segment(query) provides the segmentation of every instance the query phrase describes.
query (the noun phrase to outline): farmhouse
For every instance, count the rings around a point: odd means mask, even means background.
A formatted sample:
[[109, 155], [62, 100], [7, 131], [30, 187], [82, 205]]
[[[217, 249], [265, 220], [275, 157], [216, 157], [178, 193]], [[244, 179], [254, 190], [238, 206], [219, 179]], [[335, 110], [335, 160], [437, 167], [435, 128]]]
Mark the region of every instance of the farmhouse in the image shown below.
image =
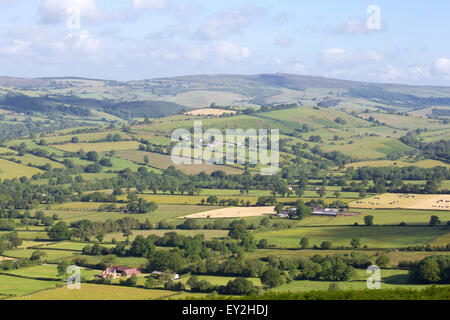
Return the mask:
[[313, 207], [312, 215], [323, 216], [332, 216], [337, 217], [339, 210], [337, 209], [333, 209], [318, 207]]
[[99, 277], [104, 278], [110, 277], [114, 279], [124, 276], [125, 277], [129, 277], [135, 275], [140, 275], [141, 273], [140, 269], [117, 266], [113, 266], [113, 267], [108, 268], [104, 271], [102, 273]]

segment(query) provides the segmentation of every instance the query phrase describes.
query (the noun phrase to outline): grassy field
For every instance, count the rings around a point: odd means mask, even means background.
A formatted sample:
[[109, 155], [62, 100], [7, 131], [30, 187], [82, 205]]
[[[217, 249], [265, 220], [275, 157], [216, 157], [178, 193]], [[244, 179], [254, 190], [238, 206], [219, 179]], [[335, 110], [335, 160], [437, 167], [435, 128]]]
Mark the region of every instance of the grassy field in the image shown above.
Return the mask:
[[[346, 144], [340, 145], [327, 145], [323, 146], [323, 150], [327, 152], [338, 151], [358, 159], [374, 159], [385, 158], [387, 154], [395, 152], [409, 151], [414, 150], [410, 147], [405, 145], [399, 141], [393, 139], [381, 137], [365, 137], [360, 139], [350, 139]], [[353, 141], [353, 144], [348, 142]]]
[[[148, 219], [152, 223], [157, 223], [162, 220], [167, 220], [174, 219], [187, 214], [191, 214], [204, 211], [206, 207], [197, 205], [160, 205], [156, 211], [146, 214], [137, 214], [133, 215], [120, 213], [109, 213], [87, 210], [92, 208], [92, 203], [87, 206], [81, 211], [77, 211], [77, 206], [72, 204], [68, 204], [63, 207], [59, 207], [54, 211], [50, 211], [50, 213], [64, 211], [62, 208], [66, 208], [66, 214], [60, 216], [68, 223], [86, 219], [94, 222], [99, 221], [104, 221], [108, 219], [115, 220], [130, 217], [137, 219], [142, 222], [144, 222]], [[207, 209], [215, 209], [219, 207], [207, 207]]]
[[0, 295], [21, 296], [28, 295], [34, 292], [47, 289], [54, 288], [61, 285], [61, 282], [49, 281], [43, 281], [37, 280], [27, 279], [16, 277], [0, 275]]
[[10, 161], [2, 159], [0, 159], [0, 179], [10, 179], [24, 177], [30, 178], [34, 175], [38, 173], [42, 173], [45, 171], [31, 167], [30, 167]]
[[[356, 277], [350, 281], [339, 282], [321, 281], [294, 281], [271, 290], [277, 292], [306, 292], [316, 290], [323, 291], [327, 291], [332, 283], [337, 284], [340, 290], [362, 290], [367, 289], [367, 279], [371, 276], [364, 271], [366, 270], [356, 270]], [[428, 286], [424, 285], [420, 285], [408, 284], [408, 271], [383, 269], [381, 273], [382, 280], [381, 285], [381, 289], [409, 288], [412, 289], [422, 289]]]
[[311, 246], [315, 245], [319, 246], [324, 241], [330, 241], [335, 246], [341, 246], [350, 247], [350, 243], [353, 238], [360, 238], [363, 246], [366, 245], [370, 248], [395, 248], [419, 245], [423, 245], [442, 235], [446, 232], [445, 228], [417, 227], [351, 227], [300, 227], [284, 230], [263, 232], [255, 234], [256, 239], [267, 239], [269, 243], [279, 247], [290, 248], [298, 248], [301, 237], [308, 237]]
[[394, 209], [388, 210], [353, 209], [349, 212], [361, 213], [356, 216], [320, 217], [322, 216], [311, 216], [302, 220], [297, 222], [297, 225], [302, 226], [332, 226], [353, 225], [357, 223], [364, 226], [364, 217], [368, 215], [374, 216], [374, 223], [377, 225], [398, 225], [403, 222], [407, 223], [409, 225], [428, 225], [432, 215], [435, 215], [439, 217], [441, 221], [445, 223], [450, 220], [450, 212], [444, 211], [431, 211], [409, 210]]
[[[50, 249], [55, 250], [53, 249], [72, 251], [82, 251], [82, 249], [88, 245], [90, 245], [89, 243], [75, 242], [60, 242], [56, 243], [50, 243], [38, 248], [46, 249]], [[114, 245], [101, 244], [103, 245], [101, 246], [109, 247], [113, 247]]]
[[422, 160], [415, 162], [404, 161], [400, 160], [396, 161], [387, 160], [369, 161], [348, 164], [345, 168], [351, 168], [372, 167], [397, 167], [401, 168], [402, 167], [417, 166], [423, 168], [431, 168], [440, 166], [450, 168], [450, 164], [445, 163], [441, 161], [426, 159], [428, 160]]
[[[163, 290], [151, 290], [136, 288], [113, 286], [109, 286], [89, 284], [82, 284], [81, 289], [79, 290], [70, 290], [66, 287], [38, 292], [38, 293], [21, 298], [24, 300], [90, 300], [149, 300], [173, 298], [181, 294], [180, 293]], [[108, 294], [104, 295], [106, 291]]]
[[[58, 276], [57, 265], [40, 265], [38, 266], [33, 266], [33, 267], [16, 270], [8, 271], [4, 274], [11, 275], [15, 275], [29, 278], [57, 280]], [[82, 279], [89, 280], [93, 279], [96, 275], [100, 274], [100, 270], [81, 269], [81, 275]]]
[[[41, 250], [47, 254], [47, 255], [46, 259], [51, 261], [65, 258], [73, 256], [75, 253], [70, 251], [54, 250]], [[3, 256], [6, 256], [16, 258], [30, 258], [32, 254], [37, 249], [19, 249], [17, 250], [12, 250], [4, 252]]]
[[186, 164], [179, 165], [175, 165], [172, 160], [171, 156], [154, 153], [147, 152], [136, 150], [131, 151], [120, 151], [116, 153], [117, 156], [123, 159], [142, 164], [144, 163], [144, 158], [146, 155], [149, 159], [149, 165], [156, 168], [164, 170], [171, 166], [173, 166], [179, 170], [183, 171], [187, 174], [197, 174], [203, 172], [210, 174], [213, 172], [221, 170], [229, 174], [239, 174], [243, 172], [243, 170], [227, 166], [219, 165], [209, 165], [205, 164], [197, 165], [184, 165]]
[[86, 152], [92, 151], [103, 152], [108, 152], [112, 150], [118, 151], [121, 150], [137, 150], [139, 146], [139, 143], [135, 141], [121, 141], [119, 142], [115, 142], [93, 143], [72, 143], [61, 145], [54, 145], [53, 147], [60, 150], [65, 151], [72, 152], [76, 152], [82, 149]]
[[13, 159], [21, 161], [21, 164], [26, 165], [38, 166], [41, 167], [47, 164], [50, 164], [52, 168], [64, 168], [66, 167], [62, 164], [58, 162], [53, 161], [46, 158], [38, 157], [31, 154], [27, 154], [23, 156], [10, 156], [6, 157], [9, 159]]
[[441, 210], [450, 211], [450, 195], [422, 195], [394, 194], [384, 194], [361, 200], [350, 203], [350, 208], [359, 208], [382, 209], [412, 209], [435, 210]]
[[[130, 236], [130, 241], [133, 241], [138, 235], [142, 235], [146, 237], [150, 235], [155, 235], [160, 237], [169, 232], [175, 232], [181, 235], [187, 236], [204, 235], [205, 239], [219, 238], [223, 238], [227, 236], [228, 231], [224, 230], [147, 230], [143, 231], [139, 230], [137, 231], [132, 231], [134, 235]], [[111, 241], [114, 237], [118, 241], [123, 241], [126, 239], [123, 235], [123, 233], [111, 233], [105, 236], [104, 241]]]

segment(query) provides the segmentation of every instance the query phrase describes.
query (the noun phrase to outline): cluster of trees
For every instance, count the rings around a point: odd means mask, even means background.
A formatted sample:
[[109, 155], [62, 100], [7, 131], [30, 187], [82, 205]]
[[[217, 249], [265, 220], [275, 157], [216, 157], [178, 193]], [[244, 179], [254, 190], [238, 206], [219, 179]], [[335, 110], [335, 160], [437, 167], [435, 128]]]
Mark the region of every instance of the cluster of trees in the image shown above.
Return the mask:
[[0, 255], [4, 252], [9, 250], [16, 249], [20, 246], [22, 245], [22, 241], [19, 237], [17, 232], [11, 232], [0, 236]]
[[258, 288], [249, 280], [241, 277], [229, 281], [226, 286], [215, 286], [206, 280], [201, 280], [196, 276], [192, 276], [187, 282], [187, 284], [190, 288], [192, 292], [208, 293], [215, 292], [226, 295], [237, 295], [241, 296], [254, 295], [258, 294], [259, 292]]
[[347, 168], [347, 175], [349, 180], [373, 180], [377, 179], [392, 180], [398, 179], [403, 180], [446, 180], [450, 179], [450, 169], [444, 167], [424, 168], [413, 166], [399, 168], [397, 167], [361, 167], [356, 170], [352, 168]]
[[442, 256], [434, 256], [428, 257], [422, 260], [414, 266], [410, 272], [410, 276], [413, 281], [421, 283], [434, 284], [450, 284], [450, 256], [440, 255]]

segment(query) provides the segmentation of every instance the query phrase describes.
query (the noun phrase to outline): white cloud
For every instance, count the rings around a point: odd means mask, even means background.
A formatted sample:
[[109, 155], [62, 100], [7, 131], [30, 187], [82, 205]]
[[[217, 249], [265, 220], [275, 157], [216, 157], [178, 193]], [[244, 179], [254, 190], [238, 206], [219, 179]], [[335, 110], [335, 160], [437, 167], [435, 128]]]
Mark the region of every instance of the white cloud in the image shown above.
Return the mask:
[[29, 48], [31, 44], [30, 42], [17, 39], [13, 39], [10, 43], [3, 45], [5, 46], [0, 46], [0, 54], [5, 55], [20, 55], [26, 52]]
[[225, 36], [238, 33], [242, 33], [244, 29], [250, 26], [255, 18], [264, 14], [265, 10], [259, 7], [251, 5], [248, 5], [237, 8], [235, 8], [209, 16], [205, 22], [200, 25], [196, 33], [201, 38], [207, 40], [217, 40], [222, 38]]
[[279, 36], [281, 37], [277, 37], [274, 41], [274, 45], [284, 47], [288, 46], [292, 44], [293, 40], [291, 37], [287, 36]]
[[443, 75], [450, 76], [450, 59], [444, 58], [440, 58], [435, 61], [434, 66], [433, 68], [436, 73]]
[[133, 0], [132, 4], [134, 9], [150, 9], [148, 8], [155, 9], [161, 9], [166, 7], [167, 5], [166, 1], [164, 0]]
[[222, 59], [235, 61], [245, 59], [250, 57], [251, 53], [247, 47], [238, 45], [238, 44], [232, 42], [222, 41], [215, 41], [213, 44], [213, 48], [217, 56]]
[[80, 12], [81, 16], [81, 22], [86, 21], [93, 22], [97, 22], [105, 18], [106, 14], [98, 7], [95, 0], [44, 0], [39, 7], [39, 11], [41, 15], [41, 21], [46, 24], [59, 23], [67, 21], [71, 15], [70, 9], [75, 9]]
[[330, 49], [325, 49], [322, 53], [322, 57], [325, 62], [334, 64], [335, 63], [343, 63], [347, 61], [348, 61], [349, 57], [348, 53], [345, 49], [337, 48], [328, 48]]
[[364, 34], [374, 32], [382, 31], [384, 29], [369, 29], [367, 26], [367, 19], [359, 18], [352, 18], [334, 27], [328, 28], [326, 29], [334, 33], [353, 34]]
[[319, 61], [323, 64], [334, 66], [341, 65], [353, 65], [356, 63], [363, 63], [363, 64], [371, 62], [380, 62], [383, 58], [381, 54], [375, 51], [347, 51], [346, 49], [338, 48], [328, 48], [330, 49], [325, 49], [319, 57]]

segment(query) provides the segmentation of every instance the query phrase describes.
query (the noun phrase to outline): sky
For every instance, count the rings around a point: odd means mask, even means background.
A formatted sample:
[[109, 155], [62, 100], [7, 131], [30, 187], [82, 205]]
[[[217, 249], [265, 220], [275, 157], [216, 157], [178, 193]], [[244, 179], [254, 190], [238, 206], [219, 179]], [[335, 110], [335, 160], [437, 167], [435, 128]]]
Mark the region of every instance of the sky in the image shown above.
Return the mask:
[[19, 77], [44, 77], [71, 76], [118, 80], [133, 80], [196, 74], [236, 74], [291, 73], [361, 81], [429, 85], [450, 85], [450, 0], [419, 1], [381, 0], [320, 0], [316, 1], [288, 0], [271, 1], [267, 0], [229, 0], [225, 1], [211, 0], [0, 0], [0, 75]]

